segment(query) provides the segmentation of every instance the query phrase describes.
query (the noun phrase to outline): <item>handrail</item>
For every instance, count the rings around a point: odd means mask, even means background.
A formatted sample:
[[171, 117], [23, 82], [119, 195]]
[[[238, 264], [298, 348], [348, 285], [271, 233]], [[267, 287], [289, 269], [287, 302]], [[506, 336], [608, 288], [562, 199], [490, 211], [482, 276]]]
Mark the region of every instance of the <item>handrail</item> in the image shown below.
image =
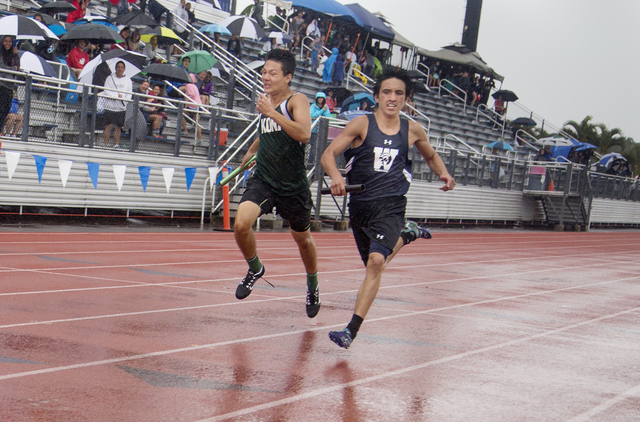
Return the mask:
[[[438, 94], [440, 96], [442, 95], [440, 90], [444, 90], [449, 93], [463, 102], [463, 112], [466, 111], [467, 97], [467, 93], [464, 91], [459, 87], [452, 82], [447, 80], [442, 80], [439, 85]], [[456, 94], [451, 90], [444, 86], [445, 82], [451, 85], [462, 93], [464, 94], [464, 98]]]
[[[361, 77], [356, 77], [353, 73], [355, 69], [351, 66], [347, 73], [346, 84], [346, 89], [349, 89], [349, 82], [352, 81], [370, 93], [372, 92], [370, 88], [366, 85], [360, 82]], [[375, 83], [375, 81], [361, 70], [358, 72], [366, 79], [367, 83]]]
[[474, 152], [479, 154], [480, 152], [455, 135], [450, 133], [446, 135], [445, 134], [444, 139], [445, 143], [447, 138], [452, 138], [461, 143], [465, 146], [470, 150]]
[[522, 134], [526, 135], [526, 137], [530, 138], [533, 142], [537, 142], [540, 140], [522, 129], [518, 129], [518, 131], [516, 131], [515, 138], [516, 142], [520, 142], [521, 141], [528, 146], [536, 149], [538, 148], [534, 146], [525, 139], [520, 136]]
[[[430, 68], [423, 63], [421, 62], [420, 61], [414, 70], [421, 74], [427, 78], [427, 82], [426, 87], [429, 92], [431, 91], [430, 86], [429, 88]], [[427, 71], [427, 73], [426, 74], [418, 68], [421, 66], [424, 67]]]
[[[309, 36], [305, 35], [302, 39], [300, 43], [300, 56], [299, 60], [302, 61], [303, 57], [303, 53], [305, 48], [308, 50], [312, 50], [310, 47], [305, 44], [305, 40], [310, 39], [313, 43], [314, 39]], [[323, 47], [323, 51], [326, 53], [331, 54], [331, 50], [329, 50], [324, 44]]]
[[[481, 115], [488, 119], [496, 125], [502, 126], [502, 136], [504, 136], [504, 132], [506, 127], [506, 118], [500, 119], [501, 115], [483, 104], [479, 104], [476, 111], [476, 122], [479, 122], [479, 115]], [[491, 114], [484, 113], [482, 110], [485, 110], [491, 113]]]

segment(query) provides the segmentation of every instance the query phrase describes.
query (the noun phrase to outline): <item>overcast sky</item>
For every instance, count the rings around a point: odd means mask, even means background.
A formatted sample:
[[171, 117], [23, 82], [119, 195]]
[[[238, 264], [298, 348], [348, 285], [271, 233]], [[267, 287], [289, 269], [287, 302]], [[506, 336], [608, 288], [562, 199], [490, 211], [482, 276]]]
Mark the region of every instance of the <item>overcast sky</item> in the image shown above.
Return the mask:
[[[503, 88], [512, 90], [520, 97], [519, 102], [559, 128], [567, 120], [581, 121], [586, 115], [593, 115], [594, 122], [620, 128], [626, 135], [640, 142], [640, 89], [637, 74], [640, 69], [640, 0], [483, 0], [482, 10], [477, 50], [486, 62], [505, 78]], [[437, 50], [446, 45], [461, 41], [467, 0], [359, 0], [359, 4], [370, 11], [384, 14], [399, 33], [417, 45], [430, 50]], [[510, 105], [509, 119], [524, 114]], [[246, 0], [238, 0], [238, 11], [247, 4]], [[354, 3], [350, 0], [337, 0], [344, 4]]]

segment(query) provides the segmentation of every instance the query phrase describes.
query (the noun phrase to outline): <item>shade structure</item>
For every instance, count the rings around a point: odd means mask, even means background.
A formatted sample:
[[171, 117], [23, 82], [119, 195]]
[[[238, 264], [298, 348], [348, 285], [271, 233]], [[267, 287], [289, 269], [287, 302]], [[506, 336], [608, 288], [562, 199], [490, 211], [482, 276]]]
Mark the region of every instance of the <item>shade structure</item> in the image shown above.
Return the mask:
[[292, 0], [293, 7], [304, 8], [325, 14], [333, 17], [337, 17], [352, 21], [361, 26], [365, 25], [356, 14], [351, 9], [334, 0]]
[[154, 63], [142, 69], [142, 73], [155, 77], [172, 81], [184, 83], [193, 83], [187, 71], [174, 65], [166, 64]]
[[68, 2], [64, 1], [56, 1], [45, 4], [38, 9], [40, 12], [49, 13], [63, 13], [72, 12], [77, 10], [75, 6]]
[[68, 32], [61, 37], [62, 40], [74, 40], [87, 39], [94, 44], [107, 43], [118, 43], [124, 41], [120, 35], [114, 30], [106, 26], [94, 23], [87, 23], [89, 24], [76, 25], [69, 29]]
[[22, 70], [54, 78], [57, 78], [58, 76], [56, 72], [52, 66], [43, 58], [33, 53], [27, 51], [19, 50], [20, 62], [20, 66]]
[[363, 22], [362, 27], [366, 30], [378, 36], [389, 39], [393, 39], [395, 37], [395, 33], [388, 27], [384, 23], [379, 17], [370, 12], [359, 4], [357, 3], [345, 5]]
[[244, 16], [230, 16], [219, 23], [224, 26], [234, 35], [245, 38], [258, 39], [265, 36], [265, 32], [254, 19]]
[[31, 18], [16, 15], [12, 15], [0, 19], [0, 31], [4, 36], [8, 35], [14, 37], [19, 40], [27, 39], [34, 40], [41, 40], [52, 39], [57, 40], [58, 38], [46, 25]]
[[[495, 72], [482, 58], [478, 52], [463, 53], [449, 48], [444, 48], [437, 51], [433, 51], [418, 47], [416, 51], [417, 55], [428, 57], [438, 60], [458, 64], [462, 64], [473, 68], [483, 73], [489, 73], [496, 79], [500, 81], [504, 80], [504, 77]], [[394, 41], [396, 44], [397, 38]]]
[[134, 10], [134, 11], [124, 14], [118, 16], [112, 20], [112, 23], [116, 25], [124, 25], [130, 27], [136, 28], [140, 28], [155, 27], [159, 25], [154, 19], [142, 12], [138, 10]]

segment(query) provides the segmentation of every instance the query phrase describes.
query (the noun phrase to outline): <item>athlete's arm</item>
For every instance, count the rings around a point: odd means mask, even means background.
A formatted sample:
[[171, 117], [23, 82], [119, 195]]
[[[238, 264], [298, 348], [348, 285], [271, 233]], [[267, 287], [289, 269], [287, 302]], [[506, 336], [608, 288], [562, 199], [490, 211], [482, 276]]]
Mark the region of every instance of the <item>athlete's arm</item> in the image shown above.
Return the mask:
[[308, 143], [311, 133], [311, 119], [309, 109], [309, 102], [305, 95], [294, 95], [289, 99], [288, 110], [294, 119], [292, 120], [286, 117], [275, 109], [271, 103], [270, 99], [264, 94], [260, 94], [257, 104], [257, 109], [263, 116], [268, 117], [275, 121], [287, 134], [297, 141], [304, 143]]
[[439, 178], [446, 184], [439, 190], [447, 191], [453, 189], [455, 186], [455, 182], [452, 176], [448, 172], [444, 163], [430, 143], [427, 135], [420, 123], [409, 121], [409, 147], [413, 144], [425, 159], [431, 170], [439, 176]]
[[[259, 136], [252, 144], [249, 148], [248, 150], [243, 157], [240, 167], [243, 167], [251, 158], [252, 157], [257, 153], [259, 144]], [[249, 168], [253, 167], [254, 164], [255, 166], [255, 162], [249, 167]]]
[[340, 135], [334, 139], [326, 149], [321, 158], [321, 163], [325, 171], [332, 178], [331, 191], [332, 195], [338, 196], [342, 196], [346, 194], [345, 185], [345, 181], [337, 167], [335, 158], [343, 152], [350, 146], [355, 147], [359, 146], [365, 138], [368, 127], [368, 118], [365, 116], [360, 116], [348, 123]]

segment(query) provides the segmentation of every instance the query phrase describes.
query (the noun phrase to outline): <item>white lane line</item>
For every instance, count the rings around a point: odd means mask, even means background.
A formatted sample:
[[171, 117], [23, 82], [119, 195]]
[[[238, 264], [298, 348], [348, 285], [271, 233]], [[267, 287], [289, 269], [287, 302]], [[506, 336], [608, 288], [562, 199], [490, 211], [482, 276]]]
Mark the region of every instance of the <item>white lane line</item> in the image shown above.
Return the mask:
[[568, 420], [567, 422], [585, 422], [597, 415], [609, 409], [617, 404], [622, 402], [632, 397], [636, 398], [640, 397], [640, 385], [636, 385], [636, 386], [612, 398], [593, 408], [588, 411], [581, 414], [573, 418]]

